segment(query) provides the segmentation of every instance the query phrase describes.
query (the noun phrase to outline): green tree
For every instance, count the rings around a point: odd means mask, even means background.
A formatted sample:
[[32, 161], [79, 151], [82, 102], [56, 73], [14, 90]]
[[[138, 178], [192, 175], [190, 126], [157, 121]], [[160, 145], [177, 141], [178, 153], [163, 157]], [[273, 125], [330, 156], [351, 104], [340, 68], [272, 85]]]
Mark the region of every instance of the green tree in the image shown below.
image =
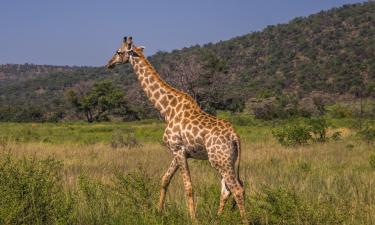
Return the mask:
[[95, 83], [91, 88], [86, 94], [79, 94], [77, 90], [70, 89], [65, 93], [65, 97], [68, 102], [75, 108], [76, 112], [84, 114], [88, 122], [98, 121], [103, 120], [107, 120], [110, 113], [114, 113], [116, 109], [127, 107], [123, 92], [120, 88], [115, 87], [111, 81], [103, 81]]

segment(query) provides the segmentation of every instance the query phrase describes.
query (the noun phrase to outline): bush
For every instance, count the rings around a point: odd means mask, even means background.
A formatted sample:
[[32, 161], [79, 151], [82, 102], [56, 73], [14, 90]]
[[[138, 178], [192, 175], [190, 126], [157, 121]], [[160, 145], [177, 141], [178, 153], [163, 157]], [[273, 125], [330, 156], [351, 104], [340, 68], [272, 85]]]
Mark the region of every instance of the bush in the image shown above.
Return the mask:
[[[256, 196], [254, 200], [251, 204], [254, 205], [252, 214], [254, 214], [256, 218], [256, 224], [309, 224], [313, 218], [311, 209], [307, 208], [307, 204], [298, 197], [295, 193], [283, 188], [272, 189], [266, 188], [263, 194]], [[262, 221], [265, 217], [267, 221]]]
[[[309, 119], [292, 121], [281, 127], [273, 129], [272, 132], [273, 136], [277, 139], [280, 144], [284, 146], [294, 146], [299, 145], [306, 144], [310, 141], [326, 142], [330, 139], [327, 135], [328, 123], [324, 118], [313, 118]], [[334, 140], [338, 140], [341, 134], [338, 132], [336, 132], [330, 137]]]
[[61, 163], [52, 159], [41, 160], [31, 159], [14, 159], [11, 155], [7, 155], [0, 158], [0, 224], [72, 224], [72, 211], [73, 201], [69, 194], [65, 193], [62, 186], [62, 177], [60, 173]]
[[321, 118], [312, 118], [306, 121], [309, 126], [309, 130], [313, 133], [313, 139], [320, 142], [324, 142], [327, 141], [326, 130], [327, 132], [328, 125], [327, 121], [325, 119]]
[[344, 224], [346, 220], [347, 211], [337, 207], [337, 202], [341, 200], [337, 198], [337, 196], [327, 193], [321, 193], [318, 202], [311, 202], [302, 194], [291, 188], [280, 187], [278, 188], [264, 188], [262, 192], [255, 195], [250, 201], [251, 209], [250, 213], [252, 216], [253, 220], [251, 224], [276, 224], [280, 225], [283, 224], [288, 225], [297, 224], [295, 225], [304, 224]]
[[375, 126], [369, 122], [367, 123], [365, 123], [361, 130], [357, 133], [360, 138], [364, 141], [370, 144], [371, 143], [375, 141]]
[[280, 144], [284, 146], [293, 146], [297, 145], [306, 144], [311, 138], [310, 132], [310, 128], [304, 124], [298, 121], [299, 122], [293, 122], [279, 128], [273, 129], [272, 132], [273, 136], [277, 139]]
[[353, 112], [353, 108], [352, 110], [351, 106], [341, 103], [337, 103], [328, 107], [328, 115], [333, 118], [344, 118], [353, 117], [354, 113]]

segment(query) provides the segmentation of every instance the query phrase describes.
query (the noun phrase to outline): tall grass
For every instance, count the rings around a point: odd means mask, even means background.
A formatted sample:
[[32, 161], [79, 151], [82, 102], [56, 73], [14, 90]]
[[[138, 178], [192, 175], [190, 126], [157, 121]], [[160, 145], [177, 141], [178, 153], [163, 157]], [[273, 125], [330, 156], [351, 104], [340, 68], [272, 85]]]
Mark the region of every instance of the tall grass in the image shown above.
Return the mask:
[[[9, 224], [190, 224], [181, 178], [179, 172], [173, 179], [167, 195], [166, 210], [160, 214], [156, 210], [160, 179], [171, 161], [171, 155], [159, 142], [163, 125], [151, 122], [144, 124], [96, 124], [92, 125], [78, 124], [1, 124], [0, 155], [0, 223]], [[374, 145], [359, 140], [351, 129], [343, 127], [337, 127], [343, 134], [341, 140], [327, 143], [316, 143], [291, 149], [282, 147], [272, 136], [270, 124], [256, 124], [237, 127], [243, 138], [241, 174], [246, 190], [246, 204], [250, 221], [254, 224], [375, 224], [375, 170], [371, 162], [374, 154]], [[207, 161], [189, 160], [197, 208], [198, 224], [241, 224], [238, 210], [231, 211], [229, 203], [221, 217], [216, 216], [220, 193], [220, 182], [217, 174]], [[131, 125], [143, 146], [136, 148], [119, 147], [111, 148], [111, 136], [113, 132]], [[39, 137], [47, 137], [50, 141], [38, 139], [23, 139], [25, 135], [33, 135], [21, 130], [31, 129]], [[15, 206], [31, 206], [17, 211]], [[11, 132], [7, 134], [2, 132], [6, 129]], [[14, 134], [20, 135], [17, 140]], [[57, 135], [62, 134], [62, 140]]]

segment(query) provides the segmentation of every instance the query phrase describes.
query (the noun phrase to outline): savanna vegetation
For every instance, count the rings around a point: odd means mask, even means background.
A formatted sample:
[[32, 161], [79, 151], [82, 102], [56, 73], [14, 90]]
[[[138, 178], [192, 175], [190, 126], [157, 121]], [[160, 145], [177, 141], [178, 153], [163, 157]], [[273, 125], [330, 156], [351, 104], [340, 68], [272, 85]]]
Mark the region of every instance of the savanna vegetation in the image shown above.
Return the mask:
[[[156, 207], [158, 199], [160, 179], [170, 163], [171, 155], [160, 142], [164, 125], [156, 120], [116, 123], [105, 122], [99, 123], [0, 123], [0, 224], [191, 224], [186, 206], [181, 176], [177, 173], [173, 180], [168, 193], [165, 212], [158, 214]], [[374, 177], [375, 173], [374, 120], [365, 120], [361, 129], [357, 126], [358, 121], [351, 119], [339, 119], [325, 118], [272, 121], [259, 120], [245, 115], [232, 115], [220, 112], [219, 117], [231, 119], [242, 138], [243, 146], [241, 173], [246, 189], [246, 205], [251, 224], [375, 224], [375, 208]], [[221, 217], [216, 216], [220, 193], [220, 181], [217, 173], [207, 161], [189, 160], [195, 194], [199, 224], [240, 224], [239, 210], [232, 210], [230, 201]], [[291, 145], [280, 142], [277, 134], [280, 130], [286, 134]]]
[[[159, 52], [149, 58], [162, 77], [170, 84], [190, 94], [204, 110], [232, 122], [242, 139], [241, 175], [246, 187], [246, 206], [250, 223], [256, 224], [375, 224], [375, 90], [375, 38], [375, 2], [368, 2], [340, 7], [303, 18], [295, 18], [287, 24], [270, 26], [261, 31], [224, 41], [167, 52]], [[180, 174], [175, 176], [169, 189], [165, 211], [160, 213], [156, 210], [160, 180], [172, 157], [161, 142], [164, 125], [159, 119], [158, 113], [149, 104], [129, 66], [120, 66], [111, 71], [101, 67], [82, 67], [0, 64], [0, 168], [0, 224], [190, 224]], [[189, 160], [195, 196], [199, 224], [240, 224], [239, 212], [228, 203], [223, 216], [215, 215], [219, 204], [220, 181], [216, 172], [207, 161]]]

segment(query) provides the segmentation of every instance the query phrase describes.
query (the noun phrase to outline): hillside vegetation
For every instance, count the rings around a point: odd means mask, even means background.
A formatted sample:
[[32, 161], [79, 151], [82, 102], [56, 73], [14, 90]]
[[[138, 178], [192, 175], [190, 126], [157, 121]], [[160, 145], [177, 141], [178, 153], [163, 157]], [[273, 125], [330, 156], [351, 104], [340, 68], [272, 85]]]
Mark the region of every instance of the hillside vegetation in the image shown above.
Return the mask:
[[[217, 110], [243, 111], [268, 118], [285, 117], [292, 115], [312, 115], [325, 113], [325, 106], [339, 102], [354, 102], [358, 99], [369, 99], [373, 101], [375, 90], [375, 2], [368, 2], [360, 4], [348, 5], [317, 13], [308, 17], [298, 17], [286, 24], [272, 25], [260, 31], [213, 44], [198, 45], [169, 52], [159, 52], [148, 58], [162, 77], [174, 86], [190, 94], [207, 111], [213, 113]], [[69, 89], [79, 90], [84, 92], [100, 80], [110, 80], [124, 90], [127, 107], [137, 114], [136, 118], [156, 117], [157, 115], [145, 98], [129, 66], [121, 66], [112, 71], [99, 67], [63, 67], [28, 65], [8, 65], [0, 65], [0, 120], [10, 121], [29, 120], [38, 121], [82, 118], [71, 107], [64, 98], [64, 93]], [[374, 109], [370, 109], [369, 114], [373, 114]]]

